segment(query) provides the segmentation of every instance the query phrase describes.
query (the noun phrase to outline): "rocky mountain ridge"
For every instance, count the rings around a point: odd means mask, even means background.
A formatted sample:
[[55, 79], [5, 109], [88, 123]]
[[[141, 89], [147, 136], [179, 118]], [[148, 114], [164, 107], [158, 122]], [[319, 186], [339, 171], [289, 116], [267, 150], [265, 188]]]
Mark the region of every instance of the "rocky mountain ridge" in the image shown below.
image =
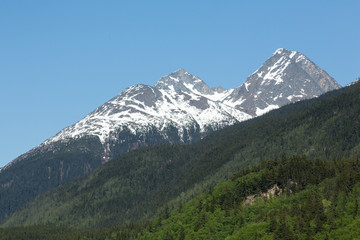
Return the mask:
[[[211, 88], [201, 79], [181, 69], [161, 78], [154, 86], [140, 84], [129, 87], [78, 122], [64, 129], [57, 134], [26, 154], [21, 156], [8, 164], [5, 168], [35, 152], [50, 151], [54, 151], [53, 144], [60, 141], [65, 143], [70, 139], [75, 139], [90, 136], [98, 137], [104, 147], [103, 162], [117, 156], [113, 148], [125, 144], [119, 154], [123, 153], [141, 146], [167, 142], [175, 142], [190, 143], [203, 137], [208, 133], [233, 124], [258, 116], [292, 102], [315, 97], [327, 92], [341, 87], [336, 81], [301, 53], [280, 48], [238, 88], [225, 90], [221, 87]], [[126, 139], [119, 138], [125, 133], [132, 136], [132, 143], [126, 143]], [[155, 131], [155, 140], [146, 141], [148, 134], [152, 135]]]

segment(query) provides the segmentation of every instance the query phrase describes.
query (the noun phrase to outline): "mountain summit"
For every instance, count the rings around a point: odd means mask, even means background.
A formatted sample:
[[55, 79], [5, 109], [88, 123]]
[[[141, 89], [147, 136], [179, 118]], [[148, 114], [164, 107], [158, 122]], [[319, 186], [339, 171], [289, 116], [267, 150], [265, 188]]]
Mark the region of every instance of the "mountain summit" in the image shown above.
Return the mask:
[[35, 148], [17, 158], [0, 170], [0, 197], [11, 192], [11, 199], [18, 199], [9, 203], [5, 198], [0, 198], [0, 221], [27, 202], [46, 190], [66, 183], [77, 177], [85, 174], [107, 161], [124, 153], [143, 146], [168, 143], [191, 143], [200, 139], [211, 132], [260, 115], [289, 103], [318, 96], [327, 91], [340, 88], [339, 84], [324, 71], [318, 67], [301, 53], [284, 49], [278, 49], [273, 55], [238, 88], [226, 90], [220, 87], [210, 88], [204, 81], [182, 69], [176, 71], [160, 79], [155, 86], [151, 86], [140, 84], [129, 87], [78, 122], [64, 129], [54, 136]]
[[215, 88], [211, 88], [202, 80], [198, 77], [194, 76], [183, 69], [180, 69], [168, 75], [163, 77], [159, 80], [155, 86], [156, 88], [166, 90], [170, 90], [176, 92], [194, 93], [198, 95], [203, 96], [212, 100], [216, 101], [221, 100], [227, 96], [231, 90], [226, 91], [226, 90], [220, 87]]
[[199, 91], [199, 93], [207, 94], [211, 92], [211, 90], [205, 82], [204, 82], [199, 78], [194, 76], [183, 69], [180, 69], [168, 75], [163, 77], [159, 80], [155, 86], [157, 88], [166, 90], [181, 91], [189, 92], [190, 89], [190, 91], [195, 90]]
[[244, 84], [234, 90], [234, 92], [223, 102], [245, 112], [253, 116], [258, 116], [271, 110], [280, 107], [289, 103], [305, 99], [316, 97], [328, 91], [340, 88], [341, 86], [323, 70], [316, 65], [304, 55], [295, 51], [290, 51], [283, 48], [280, 48], [258, 69], [251, 75], [247, 79]]

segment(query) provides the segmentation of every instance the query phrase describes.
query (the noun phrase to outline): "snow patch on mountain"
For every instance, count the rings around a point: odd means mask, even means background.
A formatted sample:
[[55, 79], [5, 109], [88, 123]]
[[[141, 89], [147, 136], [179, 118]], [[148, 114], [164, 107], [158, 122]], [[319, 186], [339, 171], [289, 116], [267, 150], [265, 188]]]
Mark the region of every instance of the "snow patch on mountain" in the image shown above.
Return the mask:
[[[268, 66], [268, 71], [263, 78], [264, 81], [260, 83], [262, 84], [260, 85], [269, 85], [271, 81], [275, 81], [275, 85], [277, 85], [285, 81], [282, 78], [285, 69], [289, 66], [291, 62], [290, 60], [285, 58], [286, 57], [281, 57], [273, 66], [269, 67]], [[260, 76], [262, 75], [257, 75]]]
[[258, 108], [256, 108], [256, 115], [259, 116], [260, 116], [272, 110], [279, 108], [279, 106], [277, 105], [271, 105], [273, 104], [269, 105], [265, 108], [264, 109]]

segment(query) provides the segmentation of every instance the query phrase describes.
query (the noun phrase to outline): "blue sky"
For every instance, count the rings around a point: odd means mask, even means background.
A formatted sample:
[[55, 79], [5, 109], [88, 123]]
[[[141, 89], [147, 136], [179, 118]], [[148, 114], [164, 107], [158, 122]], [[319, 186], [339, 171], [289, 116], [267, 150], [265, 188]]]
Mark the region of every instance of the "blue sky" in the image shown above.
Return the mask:
[[360, 77], [360, 17], [360, 0], [325, 1], [195, 1], [56, 1], [32, 1], [2, 0], [0, 6], [0, 98], [2, 105], [0, 123], [0, 167], [39, 144], [65, 127], [74, 123], [127, 87], [139, 83], [154, 85], [161, 77], [181, 68], [201, 78], [211, 87], [220, 85], [226, 88], [239, 87], [276, 49], [281, 47], [301, 52], [330, 74], [343, 86]]

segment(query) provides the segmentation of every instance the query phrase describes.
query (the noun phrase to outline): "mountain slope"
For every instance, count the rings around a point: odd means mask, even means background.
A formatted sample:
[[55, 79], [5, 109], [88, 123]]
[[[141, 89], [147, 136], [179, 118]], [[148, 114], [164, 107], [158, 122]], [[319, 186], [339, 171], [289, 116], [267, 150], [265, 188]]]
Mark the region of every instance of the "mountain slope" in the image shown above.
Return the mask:
[[277, 239], [357, 239], [360, 233], [358, 226], [360, 222], [359, 202], [360, 166], [358, 159], [342, 159], [335, 162], [318, 160], [312, 161], [302, 156], [294, 156], [278, 160], [265, 161], [261, 164], [237, 173], [227, 181], [206, 189], [197, 197], [188, 203], [179, 205], [178, 209], [171, 212], [165, 209], [158, 218], [150, 222], [105, 228], [79, 230], [67, 227], [43, 226], [0, 228], [1, 239], [64, 239], [69, 240], [74, 239]]
[[205, 187], [223, 181], [239, 170], [264, 160], [280, 158], [284, 155], [295, 154], [304, 154], [312, 158], [318, 158], [334, 160], [344, 157], [360, 157], [360, 151], [360, 83], [322, 95], [318, 98], [291, 104], [257, 118], [215, 132], [201, 141], [191, 145], [165, 145], [140, 149], [124, 155], [105, 164], [85, 177], [55, 190], [43, 194], [15, 214], [6, 222], [5, 226], [17, 225], [48, 224], [68, 225], [80, 227], [99, 226], [134, 222], [154, 216], [167, 203], [171, 207], [195, 197]]
[[312, 161], [300, 156], [295, 156], [277, 161], [267, 161], [259, 166], [239, 173], [226, 182], [221, 183], [214, 187], [206, 190], [194, 200], [182, 206], [176, 211], [163, 213], [161, 217], [150, 223], [141, 231], [125, 228], [115, 233], [118, 237], [127, 235], [134, 236], [130, 239], [354, 239], [358, 238], [360, 232], [357, 226], [360, 222], [359, 200], [360, 168], [359, 160], [354, 159], [333, 161]]

